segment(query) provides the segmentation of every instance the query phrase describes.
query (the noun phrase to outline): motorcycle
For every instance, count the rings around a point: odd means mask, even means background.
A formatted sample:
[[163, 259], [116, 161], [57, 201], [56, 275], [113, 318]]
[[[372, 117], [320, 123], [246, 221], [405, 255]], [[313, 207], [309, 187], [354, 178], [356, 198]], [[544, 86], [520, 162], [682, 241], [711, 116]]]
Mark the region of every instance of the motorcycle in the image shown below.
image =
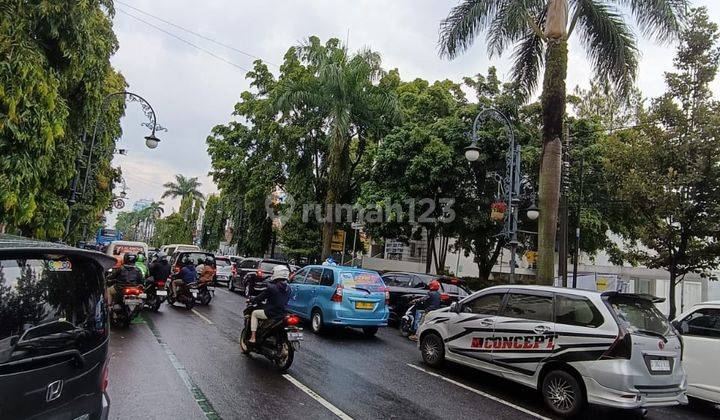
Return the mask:
[[156, 280], [152, 277], [148, 277], [145, 282], [144, 291], [147, 296], [144, 303], [144, 307], [156, 312], [158, 311], [162, 303], [166, 300], [168, 293], [165, 287], [166, 280]]
[[214, 286], [210, 286], [209, 283], [194, 283], [192, 286], [192, 292], [194, 297], [196, 301], [203, 305], [208, 306], [213, 297], [215, 292]]
[[261, 321], [256, 332], [256, 343], [250, 343], [251, 330], [250, 325], [252, 312], [261, 308], [258, 304], [248, 303], [244, 311], [244, 326], [240, 338], [240, 348], [242, 353], [246, 355], [253, 353], [261, 354], [274, 363], [279, 370], [284, 371], [288, 370], [292, 364], [295, 352], [303, 338], [302, 328], [298, 326], [302, 320], [295, 315], [285, 315]]
[[172, 281], [166, 281], [167, 297], [167, 301], [170, 305], [174, 305], [175, 301], [185, 305], [188, 310], [192, 309], [195, 303], [195, 299], [197, 295], [197, 290], [191, 289], [195, 283], [189, 285], [184, 283], [180, 286], [178, 291], [177, 296], [173, 293]]
[[122, 295], [122, 303], [114, 302], [111, 307], [110, 316], [111, 324], [124, 328], [128, 327], [133, 319], [139, 314], [143, 306], [146, 296], [142, 285], [115, 285], [118, 295]]
[[412, 301], [405, 314], [401, 319], [399, 328], [400, 332], [403, 337], [408, 337], [414, 333], [413, 326], [415, 321], [416, 309], [416, 301]]

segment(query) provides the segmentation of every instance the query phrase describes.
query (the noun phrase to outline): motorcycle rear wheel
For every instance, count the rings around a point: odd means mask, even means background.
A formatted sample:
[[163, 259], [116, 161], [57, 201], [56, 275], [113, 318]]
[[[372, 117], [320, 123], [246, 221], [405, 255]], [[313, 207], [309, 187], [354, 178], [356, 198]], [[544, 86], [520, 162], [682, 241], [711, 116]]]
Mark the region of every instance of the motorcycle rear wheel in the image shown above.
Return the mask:
[[192, 310], [194, 306], [194, 299], [189, 299], [186, 303], [185, 305], [187, 310]]
[[412, 323], [403, 319], [400, 324], [400, 332], [403, 337], [408, 337], [411, 335], [412, 331]]
[[212, 296], [210, 292], [208, 292], [202, 296], [201, 300], [201, 304], [206, 305], [206, 306], [209, 305], [212, 299]]
[[294, 355], [294, 349], [292, 345], [289, 341], [285, 340], [281, 343], [282, 351], [283, 356], [275, 358], [274, 362], [280, 371], [284, 372], [288, 370], [293, 363]]

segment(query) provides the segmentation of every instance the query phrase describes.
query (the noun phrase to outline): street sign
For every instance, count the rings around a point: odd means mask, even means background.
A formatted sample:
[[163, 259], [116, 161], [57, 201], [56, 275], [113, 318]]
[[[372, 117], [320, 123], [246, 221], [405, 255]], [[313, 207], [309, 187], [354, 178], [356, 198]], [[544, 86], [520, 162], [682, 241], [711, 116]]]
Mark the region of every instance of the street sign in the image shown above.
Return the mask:
[[365, 226], [365, 224], [361, 222], [353, 222], [351, 225], [352, 229], [356, 230], [361, 229], [363, 229]]
[[113, 205], [117, 210], [124, 208], [125, 204], [124, 200], [120, 199], [116, 199], [113, 203]]
[[335, 230], [332, 239], [331, 250], [340, 252], [344, 251], [345, 236], [346, 232], [343, 230]]

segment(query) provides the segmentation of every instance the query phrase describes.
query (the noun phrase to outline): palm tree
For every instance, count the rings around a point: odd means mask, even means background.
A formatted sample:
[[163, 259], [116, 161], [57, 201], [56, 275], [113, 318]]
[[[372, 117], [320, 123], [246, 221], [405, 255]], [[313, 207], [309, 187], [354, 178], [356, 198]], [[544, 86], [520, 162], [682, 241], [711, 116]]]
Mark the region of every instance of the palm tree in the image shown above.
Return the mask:
[[[324, 111], [327, 118], [330, 144], [327, 160], [329, 169], [325, 202], [326, 206], [338, 204], [343, 187], [348, 185], [349, 157], [350, 142], [353, 136], [361, 131], [363, 123], [384, 115], [394, 119], [398, 112], [398, 107], [393, 95], [377, 88], [374, 84], [384, 75], [379, 54], [366, 49], [350, 56], [347, 50], [337, 39], [331, 39], [323, 46], [318, 37], [310, 37], [309, 42], [295, 48], [296, 57], [314, 71], [315, 79], [308, 83], [300, 84], [285, 82], [279, 86], [280, 92], [276, 104], [279, 110], [286, 111], [305, 106]], [[327, 214], [323, 222], [322, 257], [324, 259], [331, 254], [331, 246], [335, 223], [334, 214]]]
[[166, 189], [161, 198], [165, 198], [169, 197], [173, 199], [179, 197], [181, 198], [181, 209], [184, 206], [191, 209], [196, 201], [202, 206], [204, 199], [204, 195], [199, 191], [199, 187], [203, 184], [199, 182], [197, 177], [187, 178], [181, 174], [177, 174], [175, 177], [175, 182], [167, 182], [162, 186]]
[[609, 80], [620, 94], [628, 93], [634, 81], [638, 63], [638, 52], [636, 38], [618, 7], [627, 6], [643, 33], [662, 42], [672, 39], [678, 32], [684, 20], [689, 0], [462, 0], [441, 23], [439, 44], [441, 55], [453, 58], [469, 48], [478, 34], [485, 30], [489, 56], [500, 56], [510, 45], [515, 45], [513, 56], [513, 79], [525, 92], [527, 99], [537, 87], [542, 66], [544, 70], [542, 95], [543, 141], [539, 186], [540, 201], [538, 279], [539, 283], [552, 284], [554, 276], [554, 250], [556, 235], [561, 169], [562, 141], [566, 103], [566, 84], [569, 36], [577, 33], [597, 77]]

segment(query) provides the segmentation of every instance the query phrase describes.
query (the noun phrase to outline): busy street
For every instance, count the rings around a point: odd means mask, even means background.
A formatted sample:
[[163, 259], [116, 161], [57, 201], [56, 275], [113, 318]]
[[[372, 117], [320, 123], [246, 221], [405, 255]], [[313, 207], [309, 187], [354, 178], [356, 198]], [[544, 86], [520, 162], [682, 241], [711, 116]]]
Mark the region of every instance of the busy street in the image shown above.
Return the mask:
[[[378, 418], [449, 419], [490, 418], [501, 419], [552, 418], [537, 392], [489, 374], [452, 364], [440, 369], [431, 369], [423, 365], [416, 344], [400, 336], [397, 328], [383, 328], [375, 338], [367, 339], [358, 330], [344, 329], [317, 336], [307, 331], [290, 370], [284, 374], [262, 356], [241, 354], [237, 341], [240, 334], [245, 298], [219, 286], [210, 305], [206, 307], [197, 306], [190, 311], [178, 305], [171, 307], [165, 303], [157, 313], [145, 312], [129, 329], [113, 330], [111, 334], [109, 392], [112, 403], [111, 418], [213, 418], [236, 419], [316, 418], [371, 419]], [[720, 411], [709, 404], [697, 403], [686, 407], [649, 409], [648, 419], [716, 419]], [[638, 413], [594, 407], [583, 417], [596, 419], [609, 418], [638, 418]]]

